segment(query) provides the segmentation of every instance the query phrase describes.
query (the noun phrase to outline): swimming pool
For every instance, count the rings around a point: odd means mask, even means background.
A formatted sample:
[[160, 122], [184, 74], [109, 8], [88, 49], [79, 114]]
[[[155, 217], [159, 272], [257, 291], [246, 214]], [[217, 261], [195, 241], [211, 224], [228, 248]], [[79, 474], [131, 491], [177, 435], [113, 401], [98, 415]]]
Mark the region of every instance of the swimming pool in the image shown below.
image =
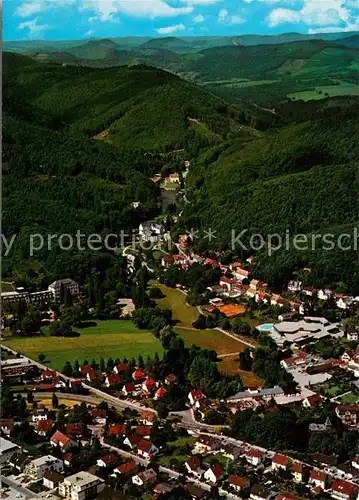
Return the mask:
[[274, 325], [275, 324], [269, 323], [268, 324], [264, 324], [257, 326], [257, 329], [261, 331], [268, 331], [272, 330], [272, 329]]

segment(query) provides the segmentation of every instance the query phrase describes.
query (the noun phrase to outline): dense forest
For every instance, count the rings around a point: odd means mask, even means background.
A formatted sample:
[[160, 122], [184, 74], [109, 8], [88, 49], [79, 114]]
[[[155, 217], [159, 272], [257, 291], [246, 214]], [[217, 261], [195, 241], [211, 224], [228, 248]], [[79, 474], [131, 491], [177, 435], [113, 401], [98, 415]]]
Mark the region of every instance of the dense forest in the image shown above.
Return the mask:
[[[199, 250], [227, 250], [231, 243], [231, 231], [264, 234], [333, 233], [352, 232], [359, 220], [359, 175], [357, 163], [357, 98], [341, 97], [307, 102], [288, 102], [276, 113], [241, 108], [169, 73], [142, 65], [128, 67], [94, 68], [40, 63], [24, 56], [4, 53], [4, 178], [3, 231], [7, 237], [18, 235], [11, 253], [4, 261], [4, 273], [26, 283], [40, 283], [64, 274], [75, 275], [83, 282], [98, 260], [112, 258], [102, 251], [88, 256], [80, 253], [43, 250], [28, 261], [28, 236], [32, 233], [74, 233], [79, 228], [86, 233], [106, 233], [136, 229], [141, 221], [154, 217], [160, 213], [160, 189], [149, 178], [164, 167], [171, 152], [181, 148], [191, 160], [191, 168], [186, 183], [186, 205], [174, 233], [191, 228], [216, 230], [216, 238], [210, 243], [206, 240], [194, 241]], [[265, 248], [259, 252], [255, 265], [256, 274], [277, 287], [290, 278], [294, 272], [308, 266], [314, 270], [306, 276], [307, 283], [322, 286], [340, 282], [342, 288], [359, 293], [357, 251], [324, 251], [320, 245], [313, 251], [276, 251], [269, 257]], [[139, 208], [133, 209], [134, 201], [142, 202]], [[247, 253], [238, 249], [241, 257]]]

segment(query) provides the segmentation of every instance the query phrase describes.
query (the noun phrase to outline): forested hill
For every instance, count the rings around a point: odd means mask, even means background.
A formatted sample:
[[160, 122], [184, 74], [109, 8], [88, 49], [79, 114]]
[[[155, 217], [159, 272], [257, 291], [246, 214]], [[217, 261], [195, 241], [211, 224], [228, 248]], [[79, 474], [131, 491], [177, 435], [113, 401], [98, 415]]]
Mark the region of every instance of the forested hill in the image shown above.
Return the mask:
[[[22, 282], [40, 285], [67, 273], [83, 282], [97, 265], [103, 271], [103, 262], [113, 258], [110, 254], [52, 251], [43, 250], [29, 259], [28, 237], [30, 233], [52, 234], [73, 233], [80, 229], [87, 234], [127, 231], [138, 228], [139, 223], [160, 214], [158, 206], [160, 189], [149, 179], [170, 160], [165, 152], [184, 147], [194, 155], [216, 143], [220, 143], [228, 136], [236, 136], [243, 123], [255, 121], [256, 115], [231, 106], [208, 92], [160, 70], [143, 66], [99, 69], [38, 63], [24, 56], [4, 53], [3, 62], [4, 67], [3, 88], [3, 118], [4, 130], [3, 231], [7, 237], [18, 234], [13, 250], [3, 264], [4, 274], [16, 277]], [[135, 209], [131, 206], [134, 201], [141, 202], [140, 208]]]
[[[268, 234], [279, 233], [284, 238], [287, 229], [291, 234], [332, 233], [338, 235], [343, 232], [353, 234], [353, 230], [359, 224], [359, 188], [357, 99], [337, 99], [321, 111], [318, 107], [313, 109], [312, 120], [288, 126], [276, 133], [268, 133], [257, 139], [246, 143], [234, 141], [226, 146], [216, 147], [202, 156], [191, 171], [187, 181], [187, 197], [190, 202], [185, 209], [185, 220], [188, 227], [216, 230], [216, 239], [212, 241], [213, 248], [228, 249], [231, 244], [231, 228], [238, 234], [248, 228], [247, 236], [260, 232], [265, 238]], [[256, 274], [273, 284], [286, 282], [293, 277], [292, 272], [309, 266], [315, 271], [304, 278], [309, 284], [320, 286], [343, 282], [346, 288], [359, 294], [359, 277], [358, 254], [353, 245], [351, 251], [336, 249], [329, 251], [321, 250], [320, 243], [315, 251], [279, 251], [269, 258], [265, 251], [256, 259]]]
[[[240, 127], [240, 123], [248, 122], [254, 126], [259, 125], [264, 113], [248, 112], [242, 111], [219, 98], [193, 84], [182, 81], [179, 77], [158, 69], [141, 65], [129, 67], [97, 68], [66, 66], [50, 63], [45, 65], [40, 63], [24, 64], [24, 57], [10, 54], [4, 54], [4, 66], [6, 70], [4, 82], [8, 106], [13, 112], [21, 113], [19, 102], [24, 106], [31, 107], [44, 114], [51, 116], [59, 129], [67, 128], [72, 133], [78, 133], [91, 137], [95, 136], [117, 146], [123, 147], [163, 150], [169, 150], [184, 147], [194, 134], [193, 120], [200, 122], [202, 130], [198, 130], [198, 137], [217, 135], [221, 140]], [[17, 58], [21, 57], [21, 65]]]

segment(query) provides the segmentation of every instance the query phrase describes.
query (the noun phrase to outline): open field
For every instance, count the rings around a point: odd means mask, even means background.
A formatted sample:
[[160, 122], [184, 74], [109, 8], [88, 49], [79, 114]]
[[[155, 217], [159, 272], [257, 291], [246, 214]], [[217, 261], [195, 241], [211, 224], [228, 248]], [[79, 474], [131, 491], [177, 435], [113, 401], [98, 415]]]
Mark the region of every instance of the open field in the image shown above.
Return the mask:
[[291, 99], [307, 101], [312, 100], [316, 100], [323, 99], [328, 97], [343, 96], [352, 96], [359, 95], [359, 85], [344, 82], [339, 85], [323, 86], [319, 86], [312, 90], [303, 91], [299, 92], [295, 92], [287, 94], [287, 97]]
[[354, 404], [358, 402], [359, 398], [359, 397], [357, 394], [351, 393], [349, 393], [343, 396], [344, 397], [339, 398], [341, 403], [348, 404]]
[[166, 308], [171, 308], [173, 312], [173, 319], [177, 321], [179, 326], [188, 327], [192, 327], [192, 323], [198, 318], [199, 314], [196, 308], [187, 304], [186, 299], [186, 295], [176, 289], [170, 288], [156, 282], [154, 285], [158, 286], [161, 290], [165, 296], [164, 298], [157, 300], [157, 304], [161, 307]]
[[190, 346], [195, 344], [202, 348], [204, 348], [215, 350], [219, 355], [237, 353], [243, 351], [247, 346], [226, 335], [218, 330], [190, 330], [178, 327], [176, 327], [176, 330], [185, 341], [185, 345]]
[[46, 355], [46, 364], [61, 371], [66, 361], [74, 362], [77, 358], [81, 364], [84, 359], [93, 360], [102, 357], [106, 359], [110, 357], [114, 359], [118, 357], [122, 359], [126, 356], [127, 358], [136, 357], [140, 354], [153, 356], [157, 352], [160, 356], [163, 351], [160, 343], [151, 332], [137, 329], [131, 321], [121, 320], [96, 321], [97, 325], [79, 330], [81, 337], [65, 338], [45, 336], [29, 338], [8, 338], [4, 343], [10, 347], [32, 358], [37, 359], [37, 355], [41, 352]]
[[238, 355], [234, 355], [232, 356], [224, 357], [222, 361], [220, 362], [218, 367], [221, 372], [233, 375], [238, 374], [241, 378], [245, 387], [258, 387], [263, 385], [263, 381], [258, 377], [254, 373], [245, 371], [239, 369], [238, 359]]

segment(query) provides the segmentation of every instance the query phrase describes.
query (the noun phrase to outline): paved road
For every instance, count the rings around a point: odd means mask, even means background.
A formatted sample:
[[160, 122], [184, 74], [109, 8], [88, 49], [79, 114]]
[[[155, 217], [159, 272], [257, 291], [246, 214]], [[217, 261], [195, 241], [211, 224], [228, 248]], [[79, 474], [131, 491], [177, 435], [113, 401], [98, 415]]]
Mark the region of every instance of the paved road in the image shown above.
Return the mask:
[[18, 485], [16, 482], [9, 478], [2, 475], [0, 475], [1, 484], [3, 484], [7, 485], [11, 487], [19, 493], [23, 495], [26, 499], [39, 497], [39, 495], [33, 492], [25, 487]]

